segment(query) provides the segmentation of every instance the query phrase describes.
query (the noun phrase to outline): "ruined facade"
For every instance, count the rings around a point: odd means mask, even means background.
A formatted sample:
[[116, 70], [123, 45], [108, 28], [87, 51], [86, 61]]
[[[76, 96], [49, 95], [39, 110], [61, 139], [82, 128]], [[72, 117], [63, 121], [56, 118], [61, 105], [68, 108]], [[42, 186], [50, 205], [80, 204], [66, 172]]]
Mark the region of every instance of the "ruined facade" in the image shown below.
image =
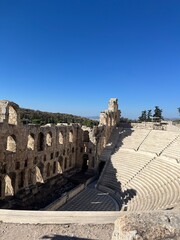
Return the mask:
[[101, 113], [100, 118], [100, 125], [92, 129], [83, 127], [78, 124], [73, 124], [69, 125], [65, 124], [48, 124], [41, 126], [32, 124], [24, 125], [20, 122], [19, 105], [9, 101], [0, 101], [0, 199], [3, 200], [10, 196], [13, 196], [20, 192], [27, 192], [27, 194], [34, 194], [38, 192], [38, 187], [55, 177], [59, 177], [64, 174], [70, 174], [70, 172], [86, 171], [90, 171], [96, 174], [98, 170], [99, 161], [99, 157], [114, 127], [119, 122], [119, 113], [117, 99], [110, 99], [109, 108], [107, 111]]

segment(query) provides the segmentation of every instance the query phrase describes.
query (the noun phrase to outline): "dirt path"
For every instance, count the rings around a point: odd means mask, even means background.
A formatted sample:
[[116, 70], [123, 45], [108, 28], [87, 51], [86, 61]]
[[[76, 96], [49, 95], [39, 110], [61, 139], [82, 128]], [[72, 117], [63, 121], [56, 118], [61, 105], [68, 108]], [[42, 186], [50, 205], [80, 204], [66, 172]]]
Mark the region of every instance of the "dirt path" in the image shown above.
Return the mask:
[[98, 225], [88, 224], [84, 225], [72, 224], [54, 225], [26, 224], [14, 224], [0, 223], [0, 239], [3, 240], [35, 240], [39, 239], [52, 240], [93, 240], [97, 239], [104, 240], [110, 240], [113, 232], [114, 224], [104, 224]]

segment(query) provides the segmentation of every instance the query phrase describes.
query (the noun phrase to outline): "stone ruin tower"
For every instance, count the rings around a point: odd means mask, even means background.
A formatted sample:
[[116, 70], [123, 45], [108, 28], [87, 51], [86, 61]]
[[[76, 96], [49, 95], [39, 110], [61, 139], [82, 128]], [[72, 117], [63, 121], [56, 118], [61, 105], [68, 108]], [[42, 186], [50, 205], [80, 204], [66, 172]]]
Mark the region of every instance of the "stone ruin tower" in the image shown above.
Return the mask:
[[118, 110], [118, 99], [116, 98], [111, 98], [109, 101], [108, 110], [106, 110], [102, 112], [101, 111], [100, 118], [100, 126], [104, 125], [107, 126], [112, 127], [116, 126], [119, 122], [120, 116], [120, 110]]
[[12, 102], [6, 100], [2, 100], [1, 102], [0, 100], [0, 123], [6, 123], [12, 125], [17, 125], [19, 122], [19, 117], [17, 111], [18, 113], [19, 106], [16, 104]]

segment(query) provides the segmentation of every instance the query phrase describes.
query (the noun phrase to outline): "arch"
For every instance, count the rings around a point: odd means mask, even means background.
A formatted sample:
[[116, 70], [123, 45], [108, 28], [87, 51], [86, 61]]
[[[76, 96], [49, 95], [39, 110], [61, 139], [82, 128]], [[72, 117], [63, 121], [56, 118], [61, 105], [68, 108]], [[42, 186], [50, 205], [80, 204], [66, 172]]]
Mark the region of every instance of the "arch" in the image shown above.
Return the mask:
[[46, 168], [46, 176], [49, 177], [50, 177], [50, 163], [47, 163]]
[[58, 161], [59, 162], [62, 169], [63, 169], [63, 163], [64, 161], [63, 156], [59, 156]]
[[67, 165], [67, 158], [65, 158], [64, 164], [64, 168], [66, 171]]
[[83, 136], [83, 142], [89, 142], [89, 132], [88, 131], [84, 131]]
[[[43, 171], [42, 171], [42, 168], [40, 168], [37, 166], [35, 167], [35, 171], [36, 171], [36, 181], [37, 183], [44, 183], [44, 181], [42, 175], [43, 175]], [[40, 170], [41, 169], [41, 170]]]
[[57, 173], [62, 173], [62, 167], [58, 161], [57, 164]]
[[28, 185], [31, 185], [33, 182], [33, 173], [32, 169], [29, 169], [28, 172]]
[[38, 135], [37, 148], [38, 151], [43, 151], [44, 147], [44, 135], [41, 131]]
[[69, 167], [72, 167], [72, 155], [70, 155], [69, 158]]
[[63, 144], [64, 142], [64, 136], [62, 131], [60, 132], [59, 133], [59, 144]]
[[51, 161], [54, 157], [54, 153], [51, 153], [50, 156]]
[[69, 132], [69, 142], [73, 142], [73, 131], [71, 129]]
[[24, 171], [21, 171], [18, 175], [18, 188], [20, 189], [24, 187], [25, 174]]
[[88, 154], [84, 154], [83, 157], [82, 171], [82, 172], [86, 172], [88, 169], [88, 164], [89, 158]]
[[4, 179], [5, 183], [5, 196], [13, 196], [14, 194], [15, 180], [15, 175], [12, 176], [6, 175]]
[[7, 139], [7, 145], [6, 150], [12, 152], [16, 152], [16, 139], [15, 135], [10, 135], [12, 136], [8, 136]]
[[53, 164], [53, 174], [57, 173], [56, 172], [57, 165], [56, 164], [56, 160]]
[[34, 137], [34, 133], [33, 135], [32, 133], [28, 135], [28, 139], [27, 148], [33, 150], [34, 150], [34, 141], [35, 143]]
[[46, 145], [48, 146], [52, 146], [52, 133], [50, 132], [48, 132], [46, 136]]
[[24, 164], [24, 168], [28, 167], [28, 159], [25, 159]]
[[17, 125], [17, 113], [15, 109], [11, 106], [9, 106], [9, 114], [8, 123], [13, 125]]

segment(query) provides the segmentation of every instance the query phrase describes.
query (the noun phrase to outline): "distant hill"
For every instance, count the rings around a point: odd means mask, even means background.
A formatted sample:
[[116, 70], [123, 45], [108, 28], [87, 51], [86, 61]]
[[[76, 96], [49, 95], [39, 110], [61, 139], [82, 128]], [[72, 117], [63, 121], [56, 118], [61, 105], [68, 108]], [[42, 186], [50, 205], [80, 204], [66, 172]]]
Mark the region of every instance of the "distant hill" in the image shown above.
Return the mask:
[[25, 124], [31, 123], [34, 124], [43, 125], [49, 123], [55, 123], [53, 124], [62, 123], [69, 123], [67, 124], [74, 123], [79, 123], [86, 126], [91, 127], [99, 125], [97, 120], [73, 115], [70, 114], [60, 113], [43, 112], [43, 111], [20, 108], [20, 115], [21, 121]]
[[91, 119], [96, 121], [99, 121], [99, 116], [90, 116], [86, 118]]

